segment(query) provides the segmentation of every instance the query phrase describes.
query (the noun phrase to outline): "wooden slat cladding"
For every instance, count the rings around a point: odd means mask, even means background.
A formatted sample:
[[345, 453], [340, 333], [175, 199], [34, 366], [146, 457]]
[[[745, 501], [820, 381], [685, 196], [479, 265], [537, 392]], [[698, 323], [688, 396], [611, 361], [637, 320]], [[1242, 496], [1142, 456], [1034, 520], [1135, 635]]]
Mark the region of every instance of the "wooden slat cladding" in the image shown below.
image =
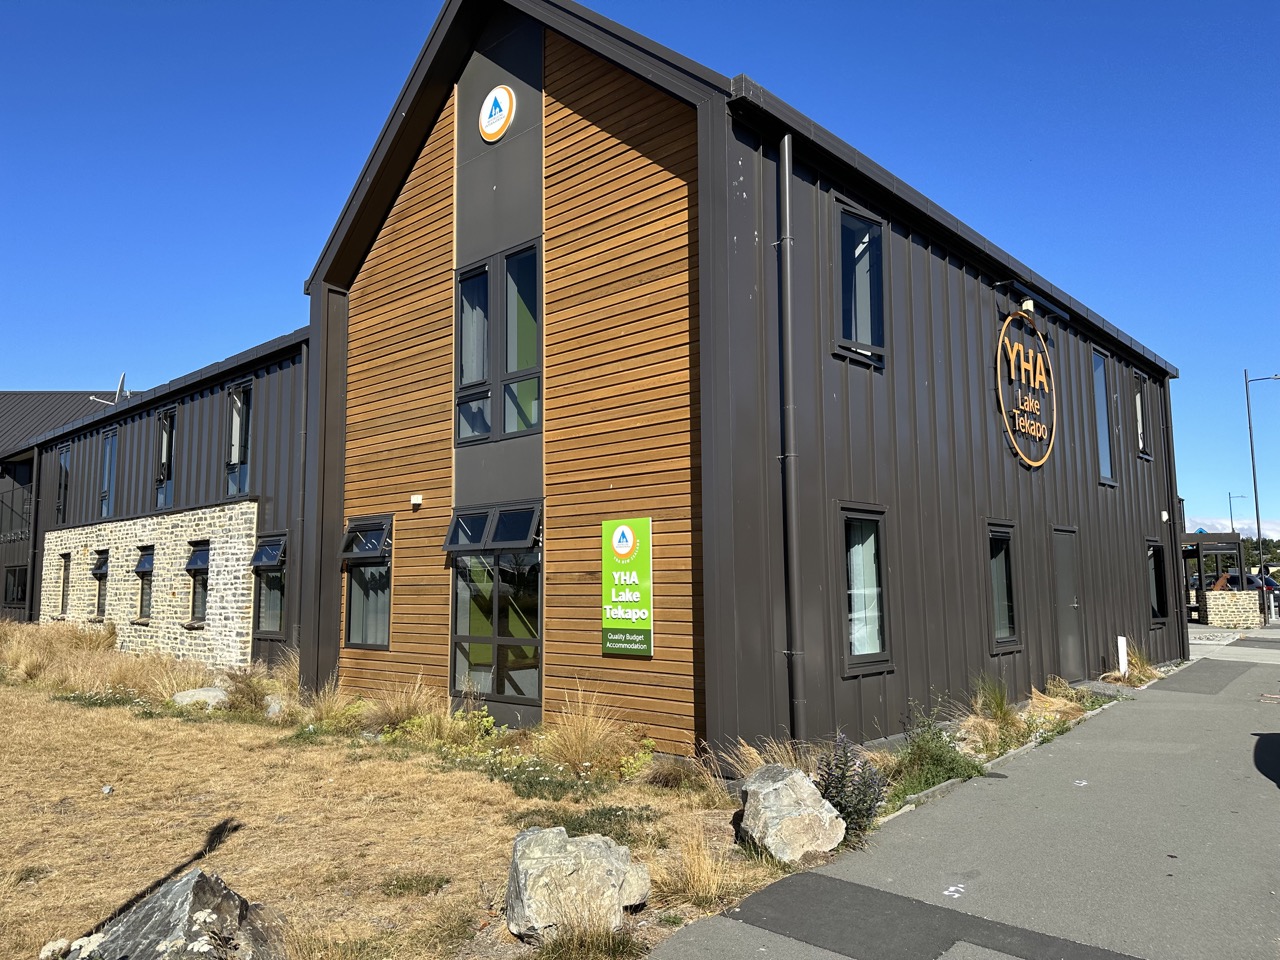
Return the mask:
[[[701, 580], [696, 196], [697, 138], [694, 110], [548, 30], [545, 51], [545, 351], [544, 386], [545, 512], [544, 699], [548, 720], [580, 684], [647, 730], [663, 750], [690, 754], [702, 729]], [[600, 530], [603, 519], [650, 515], [654, 528], [655, 649], [653, 662], [601, 655]]]
[[[444, 690], [448, 675], [450, 578], [440, 548], [451, 513], [453, 322], [454, 100], [450, 96], [350, 290], [346, 414], [345, 517], [394, 513], [392, 565], [392, 615], [390, 651], [341, 648], [338, 677], [344, 690], [377, 695], [398, 682], [412, 682], [419, 674]], [[415, 511], [408, 506], [411, 494], [422, 494], [423, 505]]]

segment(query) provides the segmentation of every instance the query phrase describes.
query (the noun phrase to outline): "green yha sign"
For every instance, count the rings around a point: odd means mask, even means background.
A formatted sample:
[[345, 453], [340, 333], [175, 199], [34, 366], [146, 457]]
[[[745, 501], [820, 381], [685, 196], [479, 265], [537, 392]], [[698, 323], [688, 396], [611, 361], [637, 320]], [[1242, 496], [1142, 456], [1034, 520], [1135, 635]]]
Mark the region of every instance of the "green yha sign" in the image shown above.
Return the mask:
[[653, 654], [653, 619], [651, 521], [650, 517], [604, 521], [602, 525], [602, 652], [608, 654], [648, 657]]

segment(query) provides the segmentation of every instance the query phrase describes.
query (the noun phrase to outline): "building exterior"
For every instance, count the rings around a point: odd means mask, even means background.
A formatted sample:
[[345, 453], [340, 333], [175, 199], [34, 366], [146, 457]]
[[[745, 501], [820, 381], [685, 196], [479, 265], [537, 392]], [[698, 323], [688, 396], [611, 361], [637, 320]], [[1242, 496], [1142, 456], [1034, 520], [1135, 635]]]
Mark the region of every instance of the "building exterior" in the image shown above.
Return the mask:
[[1079, 680], [1115, 665], [1118, 635], [1159, 661], [1186, 654], [1169, 390], [1174, 367], [744, 76], [725, 78], [565, 0], [448, 0], [309, 280], [312, 340], [300, 637], [305, 678], [372, 695], [418, 678], [452, 693], [481, 695], [503, 719], [535, 720], [582, 686], [594, 690], [671, 752], [762, 735], [824, 736], [839, 728], [863, 740], [898, 732], [912, 704], [963, 693], [980, 674], [1000, 675], [1019, 696], [1052, 673]]
[[307, 336], [305, 328], [143, 393], [81, 410], [80, 415], [25, 434], [1, 460], [11, 476], [25, 479], [27, 570], [32, 581], [19, 619], [113, 623], [121, 649], [137, 652], [161, 651], [226, 667], [274, 659], [297, 641], [299, 591], [288, 576], [290, 548], [301, 542]]

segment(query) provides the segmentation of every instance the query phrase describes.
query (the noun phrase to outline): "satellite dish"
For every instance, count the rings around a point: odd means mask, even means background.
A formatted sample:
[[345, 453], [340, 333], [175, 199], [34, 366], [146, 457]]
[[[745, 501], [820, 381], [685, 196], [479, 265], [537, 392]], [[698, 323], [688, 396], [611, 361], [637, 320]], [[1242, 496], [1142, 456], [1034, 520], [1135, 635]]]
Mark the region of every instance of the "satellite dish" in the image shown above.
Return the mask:
[[114, 398], [111, 400], [107, 400], [91, 395], [89, 399], [109, 406], [113, 406], [119, 403], [123, 399], [128, 399], [131, 395], [125, 388], [126, 373], [122, 372]]

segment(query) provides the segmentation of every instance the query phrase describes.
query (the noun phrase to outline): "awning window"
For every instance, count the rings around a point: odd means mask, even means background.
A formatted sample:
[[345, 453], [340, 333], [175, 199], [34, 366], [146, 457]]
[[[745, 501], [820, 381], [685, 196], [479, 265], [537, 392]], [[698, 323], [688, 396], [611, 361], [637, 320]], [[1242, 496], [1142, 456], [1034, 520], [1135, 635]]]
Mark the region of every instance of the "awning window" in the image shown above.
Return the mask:
[[185, 568], [188, 573], [207, 572], [209, 567], [209, 556], [210, 548], [207, 542], [191, 543], [192, 551]]
[[389, 555], [392, 543], [390, 517], [351, 520], [347, 528], [339, 555], [340, 559], [357, 562], [385, 560]]
[[138, 561], [135, 567], [135, 573], [139, 575], [152, 573], [154, 569], [154, 551], [152, 548], [140, 549]]
[[286, 537], [281, 536], [277, 537], [268, 537], [259, 539], [251, 561], [251, 567], [256, 570], [282, 569], [285, 564], [285, 549]]
[[517, 551], [529, 549], [538, 537], [541, 503], [527, 502], [479, 508], [473, 506], [456, 508], [444, 544], [445, 552], [476, 552], [500, 549]]
[[99, 551], [96, 555], [94, 563], [90, 574], [97, 579], [104, 579], [108, 577], [109, 561], [109, 555], [108, 551]]

